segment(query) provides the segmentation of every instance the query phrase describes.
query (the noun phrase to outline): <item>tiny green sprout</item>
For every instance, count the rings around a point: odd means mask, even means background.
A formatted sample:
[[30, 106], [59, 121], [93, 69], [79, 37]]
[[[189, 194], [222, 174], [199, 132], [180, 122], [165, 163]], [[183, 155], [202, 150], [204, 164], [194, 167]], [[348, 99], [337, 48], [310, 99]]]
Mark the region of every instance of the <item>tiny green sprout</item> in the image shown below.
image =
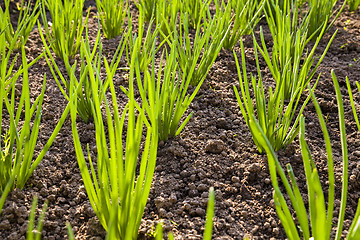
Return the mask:
[[340, 45], [340, 49], [346, 48], [345, 47], [349, 44], [347, 43], [343, 44], [341, 47]]
[[175, 221], [171, 220], [170, 221], [171, 223], [177, 227], [179, 224], [178, 225]]
[[150, 237], [155, 238], [155, 234], [156, 236], [154, 225], [152, 225], [150, 229], [146, 234], [147, 235]]
[[325, 121], [326, 125], [328, 123], [329, 117], [329, 112], [326, 116]]

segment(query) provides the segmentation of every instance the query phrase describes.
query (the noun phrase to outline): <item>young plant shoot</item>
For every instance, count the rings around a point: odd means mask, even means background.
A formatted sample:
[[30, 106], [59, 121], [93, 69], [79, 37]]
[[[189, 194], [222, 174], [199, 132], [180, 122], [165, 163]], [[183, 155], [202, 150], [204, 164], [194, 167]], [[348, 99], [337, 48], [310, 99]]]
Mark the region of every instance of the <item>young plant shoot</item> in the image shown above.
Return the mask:
[[272, 55], [268, 52], [263, 34], [262, 28], [260, 28], [261, 46], [255, 40], [255, 48], [259, 49], [261, 54], [265, 60], [277, 85], [283, 86], [281, 92], [283, 100], [288, 100], [303, 92], [304, 89], [313, 77], [318, 67], [324, 58], [327, 51], [335, 36], [337, 31], [333, 35], [323, 53], [314, 67], [314, 58], [315, 51], [327, 27], [324, 25], [316, 40], [316, 41], [309, 53], [306, 47], [312, 36], [308, 38], [309, 17], [302, 19], [298, 27], [298, 6], [290, 0], [286, 0], [282, 9], [277, 5], [272, 5], [273, 11], [266, 11], [266, 17], [273, 39]]
[[[8, 194], [14, 187], [23, 188], [26, 182], [42, 159], [52, 144], [61, 128], [69, 111], [68, 106], [65, 110], [54, 131], [40, 153], [33, 162], [33, 159], [38, 136], [41, 117], [42, 105], [44, 97], [46, 77], [44, 77], [42, 90], [40, 94], [31, 105], [27, 62], [24, 48], [22, 48], [23, 77], [21, 95], [16, 97], [17, 93], [15, 86], [16, 81], [12, 81], [10, 85], [6, 88], [5, 80], [6, 81], [5, 75], [2, 71], [0, 90], [1, 99], [0, 104], [0, 112], [8, 112], [9, 120], [8, 129], [4, 129], [0, 124], [1, 141], [0, 142], [1, 153], [0, 168], [0, 214], [6, 198]], [[0, 122], [3, 123], [3, 117], [1, 113], [0, 118]], [[19, 121], [23, 121], [22, 125]], [[20, 97], [18, 101], [16, 99]]]
[[[346, 1], [345, 0], [340, 9], [334, 10], [334, 8], [338, 0], [308, 0], [309, 8], [310, 9], [304, 18], [309, 18], [308, 36], [311, 40], [315, 40], [320, 35], [323, 28], [329, 30], [341, 13], [346, 5]], [[333, 20], [329, 23], [330, 18]]]
[[186, 15], [188, 19], [188, 24], [190, 28], [194, 29], [198, 28], [203, 25], [201, 23], [203, 19], [204, 22], [208, 21], [206, 19], [206, 12], [208, 11], [209, 5], [211, 2], [211, 0], [182, 0], [182, 13], [187, 13]]
[[[88, 70], [90, 64], [94, 67], [99, 74], [101, 70], [102, 50], [102, 44], [99, 30], [92, 50], [90, 49], [90, 45], [87, 28], [86, 31], [86, 38], [82, 40], [80, 48], [80, 56], [81, 60], [80, 65], [80, 73], [78, 77], [76, 76], [75, 71], [78, 65], [76, 60], [73, 65], [70, 65], [68, 58], [64, 59], [65, 65], [69, 79], [66, 78], [57, 65], [55, 59], [53, 58], [49, 48], [46, 43], [44, 36], [40, 33], [42, 39], [44, 44], [46, 53], [45, 58], [55, 80], [61, 92], [68, 101], [70, 100], [69, 91], [70, 93], [70, 85], [73, 84], [78, 90], [77, 96], [78, 100], [77, 106], [79, 116], [83, 119], [85, 123], [89, 122], [92, 116], [92, 110], [93, 98], [91, 90], [91, 82], [89, 79], [89, 74]], [[115, 52], [112, 60], [110, 64], [111, 73], [114, 74], [117, 69], [129, 35], [130, 30], [123, 35]], [[98, 74], [96, 77], [96, 84], [99, 84], [100, 80]], [[86, 55], [90, 55], [90, 59], [86, 59]], [[105, 82], [104, 86], [107, 87], [108, 83]]]
[[[356, 109], [355, 103], [351, 88], [350, 83], [348, 77], [346, 77], [346, 82], [348, 91], [351, 104], [351, 105], [353, 112], [354, 118], [357, 125], [358, 130], [360, 131], [360, 124], [359, 119], [357, 114]], [[358, 81], [355, 82], [355, 83], [357, 87], [358, 92], [360, 93], [360, 85]]]
[[9, 49], [13, 48], [17, 49], [21, 49], [21, 47], [25, 45], [34, 26], [37, 20], [40, 13], [40, 0], [36, 0], [33, 8], [31, 10], [31, 1], [27, 2], [27, 4], [25, 0], [22, 0], [20, 5], [18, 6], [19, 14], [18, 21], [16, 26], [16, 30], [14, 30], [11, 20], [10, 15], [10, 0], [4, 0], [5, 9], [3, 10], [0, 6], [1, 32], [4, 30], [6, 38], [6, 44]]
[[[133, 0], [134, 3], [139, 10], [139, 12], [142, 8], [144, 11], [144, 13], [141, 17], [144, 19], [142, 20], [148, 22], [153, 18], [154, 18], [156, 14], [156, 10], [157, 4], [159, 1], [160, 0]], [[168, 1], [166, 0], [161, 0], [164, 1]], [[140, 17], [139, 18], [140, 20]]]
[[96, 5], [99, 13], [100, 23], [101, 21], [102, 30], [106, 39], [111, 39], [121, 34], [123, 30], [124, 23], [127, 12], [128, 4], [128, 0], [96, 0]]
[[[159, 132], [158, 136], [160, 140], [166, 140], [170, 137], [174, 137], [180, 133], [192, 116], [192, 112], [180, 123], [184, 114], [200, 88], [201, 84], [200, 83], [190, 96], [187, 92], [190, 82], [190, 78], [184, 79], [177, 74], [178, 64], [176, 58], [176, 52], [177, 38], [172, 44], [170, 55], [165, 48], [163, 52], [158, 73], [155, 69], [155, 46], [152, 46], [151, 71], [145, 70], [143, 80], [140, 73], [140, 64], [139, 57], [140, 53], [133, 55], [136, 59], [135, 66], [136, 79], [142, 100], [142, 105], [145, 109], [152, 125], [156, 125]], [[139, 37], [135, 46], [137, 48], [141, 46], [141, 40]], [[164, 54], [166, 58], [166, 65], [163, 66]], [[123, 92], [128, 92], [124, 89], [123, 87]]]
[[[225, 39], [230, 30], [230, 25], [228, 28], [224, 28], [224, 24], [225, 18], [217, 22], [215, 17], [207, 24], [203, 26], [203, 30], [198, 26], [196, 29], [195, 37], [192, 43], [190, 40], [189, 35], [189, 24], [187, 14], [181, 13], [179, 26], [178, 30], [174, 32], [176, 42], [178, 42], [176, 46], [177, 50], [177, 57], [181, 72], [182, 79], [190, 79], [190, 84], [193, 86], [197, 86], [203, 82], [209, 71], [212, 65], [216, 59], [221, 49]], [[201, 25], [199, 21], [197, 25]]]
[[[142, 17], [144, 13], [143, 9], [140, 9], [139, 18], [139, 24], [138, 35], [130, 33], [129, 38], [129, 43], [127, 46], [127, 56], [128, 64], [130, 67], [132, 55], [138, 55], [138, 60], [140, 64], [140, 72], [144, 72], [148, 69], [152, 59], [152, 51], [156, 44], [157, 37], [159, 34], [159, 25], [157, 25], [153, 31], [152, 28], [154, 20], [152, 19], [149, 24], [145, 34], [145, 27], [144, 18]], [[159, 45], [156, 49], [156, 53], [166, 41], [164, 39]], [[133, 24], [129, 20], [129, 28], [131, 29]], [[136, 46], [137, 52], [135, 52], [135, 45], [138, 44], [138, 46]]]
[[352, 12], [356, 11], [358, 8], [360, 4], [360, 0], [348, 0], [349, 11]]
[[38, 197], [36, 195], [33, 199], [29, 217], [28, 228], [26, 238], [26, 240], [40, 240], [41, 238], [41, 234], [45, 217], [45, 214], [48, 206], [48, 202], [46, 201], [43, 206], [42, 210], [38, 218], [38, 221], [36, 229], [34, 229], [35, 227], [35, 221], [36, 209], [38, 201]]
[[225, 29], [230, 28], [229, 32], [226, 36], [223, 42], [223, 49], [233, 49], [243, 35], [250, 34], [259, 21], [260, 20], [260, 16], [263, 11], [263, 7], [265, 3], [265, 0], [257, 1], [259, 0], [232, 0], [225, 4], [224, 0], [222, 0], [220, 5], [219, 0], [215, 0], [216, 12], [215, 17], [217, 21], [221, 21], [224, 23], [223, 28]]
[[[98, 85], [96, 78], [100, 73], [90, 64], [88, 68], [92, 94], [94, 100], [93, 111], [97, 145], [96, 170], [88, 147], [88, 162], [85, 158], [80, 141], [76, 125], [77, 105], [76, 88], [71, 84], [70, 89], [75, 95], [70, 94], [72, 127], [74, 144], [77, 158], [86, 190], [91, 204], [98, 218], [104, 229], [115, 228], [114, 239], [137, 239], [138, 231], [149, 194], [155, 168], [158, 143], [158, 132], [157, 125], [150, 126], [147, 122], [144, 108], [140, 109], [139, 113], [136, 117], [136, 103], [134, 97], [134, 79], [136, 58], [132, 57], [130, 68], [128, 102], [120, 117], [114, 85], [112, 80], [113, 76], [105, 57], [104, 61], [108, 77], [107, 83], [111, 94], [111, 99], [107, 99], [104, 86], [101, 80]], [[145, 142], [141, 145], [143, 136], [144, 123], [146, 123]], [[90, 63], [90, 56], [86, 53], [86, 58]], [[127, 115], [127, 127], [124, 122]], [[104, 110], [107, 118], [103, 119]], [[126, 127], [126, 134], [122, 131]]]
[[[288, 103], [285, 103], [283, 96], [285, 82], [276, 85], [275, 89], [269, 86], [269, 96], [266, 97], [262, 79], [260, 69], [257, 51], [255, 46], [255, 57], [258, 70], [258, 79], [251, 74], [251, 83], [248, 79], [245, 62], [245, 52], [242, 40], [241, 43], [242, 67], [243, 71], [242, 74], [239, 63], [234, 51], [239, 78], [241, 98], [236, 87], [234, 85], [234, 91], [242, 114], [248, 127], [249, 127], [253, 139], [260, 153], [263, 153], [265, 146], [262, 146], [261, 135], [257, 135], [250, 122], [253, 115], [255, 116], [255, 111], [257, 114], [257, 120], [261, 128], [274, 150], [277, 151], [291, 143], [296, 136], [299, 130], [299, 123], [300, 117], [307, 103], [310, 99], [309, 95], [299, 110], [298, 108], [300, 103], [301, 92], [298, 89], [296, 94], [292, 95]], [[255, 105], [254, 107], [253, 100], [250, 94], [250, 90], [251, 86], [254, 92]], [[315, 83], [314, 88], [317, 87]]]
[[[325, 195], [316, 166], [316, 162], [312, 159], [310, 150], [305, 140], [305, 122], [304, 117], [301, 117], [300, 124], [300, 133], [299, 138], [303, 160], [307, 189], [307, 199], [303, 199], [292, 168], [288, 163], [286, 171], [284, 171], [271, 145], [261, 127], [252, 115], [250, 120], [254, 133], [259, 136], [259, 140], [264, 147], [267, 154], [272, 183], [274, 190], [274, 200], [277, 212], [283, 226], [288, 239], [332, 239], [331, 234], [333, 229], [336, 229], [335, 237], [334, 239], [338, 240], [342, 238], [348, 185], [348, 157], [345, 127], [344, 110], [339, 85], [333, 70], [332, 72], [333, 83], [335, 87], [338, 106], [340, 133], [342, 152], [342, 169], [343, 167], [342, 182], [341, 201], [337, 224], [334, 226], [335, 184], [334, 165], [333, 156], [330, 139], [322, 113], [319, 105], [312, 90], [308, 88], [316, 110], [324, 137], [327, 156], [328, 182], [328, 194]], [[360, 202], [358, 202], [358, 207], [346, 238], [352, 240], [358, 239], [360, 235], [360, 228], [358, 227], [360, 223]], [[278, 177], [280, 177], [282, 184], [291, 203], [290, 208], [279, 185]], [[285, 175], [287, 170], [288, 177]], [[290, 209], [294, 210], [293, 214]], [[305, 206], [305, 201], [308, 202]]]
[[[43, 20], [46, 37], [51, 47], [56, 55], [57, 56], [62, 59], [69, 58], [73, 58], [78, 52], [82, 39], [82, 34], [84, 30], [88, 20], [90, 9], [87, 14], [85, 21], [83, 21], [83, 10], [84, 0], [43, 0], [42, 7], [42, 20]], [[46, 17], [46, 7], [50, 13], [51, 17], [51, 23], [49, 23]]]

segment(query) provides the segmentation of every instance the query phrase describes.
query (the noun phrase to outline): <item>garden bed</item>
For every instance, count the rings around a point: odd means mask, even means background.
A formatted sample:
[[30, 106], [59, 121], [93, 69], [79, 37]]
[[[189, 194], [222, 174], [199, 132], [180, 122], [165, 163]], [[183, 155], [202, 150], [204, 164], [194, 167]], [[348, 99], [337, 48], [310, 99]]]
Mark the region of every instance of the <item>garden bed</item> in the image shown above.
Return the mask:
[[[242, 239], [246, 235], [255, 239], [285, 239], [286, 237], [274, 207], [271, 183], [266, 156], [259, 154], [240, 111], [233, 89], [233, 85], [239, 86], [238, 75], [232, 51], [222, 50], [217, 58], [201, 88], [188, 110], [195, 113], [180, 135], [165, 142], [159, 142], [157, 164], [150, 194], [141, 225], [139, 238], [150, 238], [158, 221], [163, 221], [165, 230], [172, 231], [176, 239], [200, 239], [203, 233], [209, 187], [214, 187], [216, 198], [213, 239]], [[66, 221], [70, 222], [77, 239], [104, 239], [106, 233], [99, 222], [87, 197], [76, 158], [71, 129], [71, 120], [69, 116], [52, 146], [23, 189], [11, 192], [7, 198], [0, 219], [0, 239], [25, 239], [28, 215], [34, 195], [39, 195], [39, 209], [46, 199], [49, 203], [41, 239], [67, 239]], [[338, 213], [340, 202], [342, 168], [341, 163], [341, 148], [337, 105], [330, 70], [334, 69], [340, 83], [345, 109], [346, 130], [349, 154], [349, 190], [344, 229], [348, 229], [354, 216], [360, 192], [360, 133], [356, 127], [344, 78], [348, 76], [353, 90], [356, 82], [360, 80], [360, 12], [349, 13], [347, 6], [335, 24], [321, 41], [316, 53], [321, 55], [334, 31], [338, 29], [337, 35], [317, 72], [321, 77], [315, 92], [326, 121], [333, 147], [336, 182], [335, 221]], [[47, 77], [46, 86], [39, 137], [39, 148], [44, 145], [55, 127], [67, 103], [54, 80], [44, 58], [41, 58], [29, 71], [31, 95], [36, 96], [40, 93], [45, 72]], [[322, 133], [314, 107], [310, 102], [304, 112], [306, 123], [306, 137], [319, 171], [323, 186], [327, 185], [327, 169], [326, 152]], [[283, 164], [292, 163], [302, 194], [307, 191], [298, 138], [294, 142], [277, 154]], [[96, 146], [94, 124], [78, 121], [78, 128], [81, 142], [84, 148], [89, 144], [91, 156], [95, 156]], [[26, 47], [27, 59], [31, 60], [41, 54], [43, 46], [37, 29], [33, 29]], [[113, 79], [121, 106], [126, 105], [127, 97], [120, 91], [120, 86], [128, 86], [127, 71], [118, 71]], [[248, 71], [256, 74], [256, 66], [253, 47], [252, 37], [246, 36], [244, 41]], [[103, 41], [103, 54], [110, 57], [117, 47], [120, 36], [114, 39]], [[89, 33], [93, 41], [96, 36], [98, 26], [95, 17], [96, 9], [92, 8], [89, 23]], [[271, 34], [265, 26], [267, 21], [261, 20], [254, 33], [258, 37], [260, 24], [264, 26], [265, 40], [271, 45]], [[271, 82], [269, 69], [262, 60], [261, 65], [264, 82]], [[132, 5], [131, 10], [134, 16], [138, 16], [136, 7]], [[235, 46], [235, 51], [240, 57], [240, 43]], [[119, 67], [126, 66], [126, 59], [124, 55]], [[87, 1], [86, 6], [95, 5], [94, 1]], [[66, 72], [62, 62], [58, 61], [62, 71]], [[355, 98], [360, 100], [358, 93]]]

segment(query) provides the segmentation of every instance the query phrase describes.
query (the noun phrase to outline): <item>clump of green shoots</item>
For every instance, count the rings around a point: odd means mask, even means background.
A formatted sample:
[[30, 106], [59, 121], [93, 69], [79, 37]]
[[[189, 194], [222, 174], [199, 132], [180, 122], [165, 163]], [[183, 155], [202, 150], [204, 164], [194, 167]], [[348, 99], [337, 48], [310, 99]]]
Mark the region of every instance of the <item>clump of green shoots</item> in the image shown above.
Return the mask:
[[175, 40], [177, 39], [177, 57], [181, 72], [182, 79], [190, 79], [190, 84], [193, 86], [197, 86], [203, 82], [209, 71], [212, 65], [216, 59], [230, 30], [230, 25], [228, 28], [224, 28], [224, 24], [225, 18], [217, 22], [215, 17], [208, 24], [200, 24], [200, 20], [197, 24], [195, 36], [193, 42], [190, 41], [189, 34], [189, 21], [186, 13], [181, 12], [178, 30], [174, 32]]
[[[308, 4], [310, 9], [305, 18], [309, 18], [308, 35], [311, 40], [315, 40], [321, 33], [323, 28], [325, 27], [326, 31], [333, 25], [335, 21], [343, 10], [346, 4], [346, 0], [340, 9], [334, 10], [334, 8], [338, 0], [309, 0]], [[329, 25], [328, 23], [331, 18], [332, 20]]]
[[[158, 143], [158, 130], [156, 125], [150, 126], [147, 121], [144, 108], [141, 108], [136, 117], [136, 113], [133, 83], [134, 79], [136, 58], [132, 57], [130, 68], [129, 81], [128, 102], [120, 117], [114, 85], [112, 80], [113, 74], [105, 57], [104, 62], [108, 78], [107, 83], [112, 98], [108, 100], [102, 80], [97, 84], [96, 77], [100, 78], [100, 73], [90, 64], [88, 68], [93, 100], [93, 115], [96, 134], [97, 156], [96, 170], [88, 149], [88, 161], [85, 160], [76, 125], [77, 105], [77, 92], [74, 85], [70, 85], [71, 92], [70, 96], [73, 137], [76, 154], [80, 170], [90, 202], [103, 228], [107, 231], [111, 225], [115, 230], [113, 239], [137, 239], [138, 231], [149, 194], [155, 168]], [[141, 148], [144, 126], [144, 122], [146, 126], [146, 141]], [[123, 131], [127, 117], [127, 123], [126, 138]], [[90, 63], [90, 56], [86, 53], [86, 58]], [[103, 119], [104, 110], [106, 118]], [[117, 220], [112, 221], [112, 216]]]
[[[139, 26], [138, 33], [133, 35], [134, 34], [130, 33], [129, 38], [129, 43], [127, 46], [127, 54], [128, 66], [131, 62], [131, 55], [138, 54], [138, 60], [140, 64], [140, 69], [143, 73], [148, 69], [151, 62], [152, 49], [156, 46], [156, 41], [159, 34], [159, 29], [160, 25], [155, 26], [153, 31], [152, 28], [154, 20], [152, 19], [149, 24], [145, 33], [144, 13], [143, 9], [140, 9], [139, 18]], [[156, 53], [166, 41], [163, 40], [156, 49]], [[131, 19], [129, 22], [129, 28], [132, 29]], [[138, 52], [135, 52], [135, 44], [139, 44], [136, 48]], [[145, 39], [142, 41], [143, 37]]]
[[[135, 51], [133, 57], [136, 58], [135, 65], [134, 64], [136, 76], [138, 86], [142, 101], [142, 105], [145, 109], [151, 124], [157, 126], [159, 139], [164, 141], [171, 137], [178, 136], [190, 119], [193, 113], [190, 113], [181, 124], [180, 122], [187, 109], [201, 87], [201, 82], [190, 96], [187, 93], [191, 78], [181, 78], [182, 75], [177, 74], [178, 67], [177, 59], [176, 59], [178, 39], [176, 37], [171, 46], [170, 55], [166, 49], [163, 51], [158, 73], [155, 70], [155, 54], [156, 50], [154, 44], [151, 49], [151, 72], [147, 68], [142, 79], [140, 72], [141, 68], [140, 55], [139, 51]], [[141, 45], [141, 40], [139, 37], [135, 44], [135, 49], [138, 49]], [[164, 66], [164, 60], [166, 60], [166, 64]], [[123, 87], [124, 92], [128, 93]]]
[[[144, 10], [144, 16], [143, 14], [144, 21], [149, 21], [155, 16], [156, 12], [156, 6], [159, 0], [133, 0], [134, 3], [139, 10], [142, 9]], [[165, 1], [167, 0], [162, 0]]]
[[31, 8], [31, 1], [25, 3], [25, 0], [22, 0], [20, 4], [18, 5], [19, 15], [18, 21], [16, 27], [15, 31], [11, 22], [9, 9], [10, 0], [5, 0], [5, 9], [0, 8], [0, 19], [1, 33], [3, 30], [6, 37], [6, 44], [8, 48], [21, 49], [21, 47], [25, 45], [34, 26], [37, 20], [40, 13], [39, 9], [40, 5], [40, 0], [36, 0], [32, 9]]
[[[299, 25], [297, 1], [285, 0], [282, 10], [279, 5], [272, 4], [273, 11], [265, 11], [267, 20], [273, 39], [273, 46], [271, 56], [267, 50], [266, 43], [263, 34], [262, 28], [260, 29], [261, 45], [256, 42], [255, 47], [259, 50], [266, 62], [277, 85], [281, 85], [283, 89], [281, 89], [282, 98], [286, 100], [290, 99], [294, 96], [301, 93], [315, 74], [316, 70], [322, 61], [328, 49], [336, 34], [335, 32], [315, 66], [313, 67], [315, 51], [326, 29], [324, 24], [310, 52], [306, 49], [307, 44], [313, 36], [308, 37], [308, 32], [310, 20], [309, 15], [305, 18], [301, 20]], [[268, 5], [270, 8], [270, 1]]]
[[111, 39], [121, 34], [122, 33], [128, 6], [128, 0], [96, 0], [96, 5], [99, 13], [100, 23], [101, 21], [102, 30], [106, 39]]
[[[311, 156], [310, 150], [305, 140], [305, 122], [304, 117], [301, 117], [300, 124], [300, 133], [299, 138], [306, 179], [308, 204], [308, 213], [306, 207], [305, 202], [301, 194], [291, 165], [287, 164], [286, 170], [288, 174], [287, 177], [270, 143], [266, 137], [259, 123], [252, 117], [250, 122], [253, 126], [255, 134], [260, 135], [259, 139], [264, 147], [268, 157], [269, 169], [274, 190], [274, 200], [277, 212], [283, 226], [288, 239], [331, 239], [331, 235], [332, 229], [336, 229], [335, 239], [338, 240], [342, 237], [348, 186], [348, 157], [345, 127], [344, 112], [340, 89], [335, 73], [332, 70], [332, 77], [335, 88], [338, 107], [338, 111], [342, 152], [342, 166], [343, 168], [342, 181], [341, 202], [337, 225], [333, 227], [333, 221], [335, 194], [335, 181], [333, 156], [330, 139], [320, 107], [311, 89], [309, 88], [310, 94], [314, 104], [324, 136], [327, 156], [328, 182], [329, 187], [326, 196], [321, 185], [320, 178], [316, 167], [316, 163]], [[345, 239], [353, 240], [358, 239], [360, 235], [360, 206], [359, 202], [355, 216]], [[280, 178], [291, 204], [294, 213], [292, 213], [284, 196], [279, 186], [278, 176]]]
[[216, 12], [215, 17], [218, 21], [222, 21], [222, 19], [226, 19], [223, 21], [225, 29], [230, 28], [229, 32], [225, 38], [223, 44], [223, 48], [228, 49], [233, 49], [235, 45], [239, 42], [241, 36], [251, 33], [254, 27], [259, 22], [261, 13], [262, 13], [265, 0], [257, 1], [259, 0], [232, 0], [225, 4], [224, 0], [222, 0], [220, 5], [219, 0], [215, 0]]
[[[90, 9], [87, 14], [85, 21], [83, 21], [83, 10], [84, 0], [43, 0], [42, 5], [42, 18], [44, 26], [46, 37], [51, 47], [56, 55], [57, 56], [62, 59], [69, 58], [73, 58], [78, 52], [82, 39], [82, 34], [88, 20]], [[51, 24], [46, 17], [46, 7], [49, 11], [51, 16]]]
[[360, 0], [348, 0], [349, 11], [352, 12], [356, 11], [360, 4]]
[[[284, 87], [285, 83], [277, 84], [275, 88], [269, 87], [269, 96], [266, 97], [260, 70], [258, 56], [256, 46], [255, 49], [255, 57], [258, 70], [258, 79], [251, 74], [251, 81], [248, 80], [245, 61], [245, 52], [242, 40], [241, 42], [242, 68], [242, 74], [238, 60], [234, 51], [239, 78], [241, 98], [236, 87], [234, 85], [234, 91], [242, 114], [248, 127], [249, 127], [253, 140], [257, 147], [260, 153], [264, 152], [265, 147], [263, 144], [261, 135], [256, 134], [256, 132], [251, 123], [251, 119], [255, 117], [255, 111], [257, 116], [257, 120], [262, 130], [273, 148], [277, 151], [291, 143], [298, 133], [300, 116], [310, 98], [310, 96], [306, 99], [300, 109], [298, 109], [300, 102], [301, 93], [297, 90], [296, 94], [292, 95], [288, 103], [285, 103], [283, 96]], [[254, 92], [255, 103], [255, 107], [253, 103], [253, 98], [250, 94], [250, 90], [251, 86]], [[317, 87], [315, 83], [314, 88]]]
[[208, 10], [211, 0], [183, 0], [182, 3], [182, 8], [181, 12], [185, 13], [186, 12], [187, 14], [189, 27], [193, 29], [199, 28], [201, 25], [202, 19], [205, 23], [206, 21], [206, 14]]
[[[77, 60], [71, 66], [68, 59], [64, 59], [66, 69], [68, 76], [65, 76], [60, 70], [51, 54], [50, 50], [46, 43], [44, 36], [40, 33], [42, 39], [44, 44], [46, 53], [45, 57], [51, 72], [61, 92], [68, 101], [70, 100], [70, 85], [73, 84], [78, 90], [77, 96], [78, 100], [77, 106], [79, 116], [83, 119], [85, 123], [88, 123], [92, 117], [92, 110], [93, 98], [91, 90], [91, 82], [89, 79], [89, 65], [92, 65], [96, 72], [100, 73], [101, 69], [102, 51], [102, 46], [100, 32], [99, 30], [98, 33], [92, 50], [91, 51], [87, 29], [86, 32], [86, 37], [82, 40], [80, 48], [80, 73], [78, 77], [75, 75], [75, 71], [78, 66]], [[115, 52], [112, 60], [109, 66], [113, 75], [118, 67], [120, 61], [120, 57], [124, 51], [130, 30], [127, 33], [123, 35]], [[100, 79], [97, 75], [96, 80], [96, 84], [99, 84]], [[87, 54], [91, 57], [86, 58]], [[106, 87], [108, 85], [104, 83]]]
[[[360, 131], [360, 124], [356, 110], [355, 103], [352, 92], [350, 84], [348, 77], [346, 77], [346, 81], [349, 95], [352, 108], [354, 117], [355, 119], [355, 121], [357, 125], [358, 130]], [[358, 92], [360, 93], [360, 85], [358, 81], [355, 82], [355, 83], [357, 87]]]
[[165, 39], [169, 38], [173, 40], [173, 34], [176, 29], [177, 24], [178, 20], [178, 13], [181, 9], [181, 0], [173, 0], [169, 1], [165, 0], [162, 0], [158, 2], [156, 15], [156, 23], [159, 29], [160, 33], [160, 38]]
[[[1, 72], [0, 96], [1, 96], [0, 107], [0, 112], [7, 112], [9, 116], [9, 129], [4, 129], [0, 126], [1, 139], [0, 144], [1, 151], [0, 170], [0, 214], [6, 198], [8, 194], [15, 186], [22, 189], [26, 182], [47, 152], [61, 128], [67, 115], [69, 108], [65, 110], [54, 131], [40, 153], [33, 162], [33, 158], [38, 136], [41, 117], [42, 105], [44, 97], [46, 77], [44, 77], [42, 90], [31, 106], [28, 73], [28, 66], [23, 46], [22, 49], [23, 77], [21, 95], [17, 97], [17, 92], [15, 86], [16, 82], [15, 78], [8, 86], [6, 82], [5, 70]], [[4, 119], [1, 113], [0, 122], [2, 123]], [[0, 36], [1, 42], [5, 40]], [[21, 125], [20, 120], [25, 120]], [[5, 44], [0, 47], [4, 48]], [[24, 119], [22, 117], [24, 114]]]

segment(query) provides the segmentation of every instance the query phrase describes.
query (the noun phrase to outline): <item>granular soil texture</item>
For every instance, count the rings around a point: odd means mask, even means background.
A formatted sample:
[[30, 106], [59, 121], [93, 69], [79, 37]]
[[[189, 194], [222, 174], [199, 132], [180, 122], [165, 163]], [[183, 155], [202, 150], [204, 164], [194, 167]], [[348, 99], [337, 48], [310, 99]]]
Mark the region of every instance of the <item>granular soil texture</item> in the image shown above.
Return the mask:
[[[216, 196], [213, 239], [243, 239], [244, 235], [254, 239], [286, 239], [285, 235], [275, 209], [272, 197], [272, 189], [266, 156], [259, 154], [240, 111], [233, 89], [233, 85], [239, 86], [235, 60], [232, 52], [222, 50], [187, 113], [193, 112], [193, 116], [179, 136], [159, 144], [156, 170], [154, 176], [152, 187], [139, 232], [139, 239], [147, 239], [152, 238], [156, 224], [163, 221], [165, 231], [172, 231], [176, 239], [201, 239], [204, 229], [208, 192], [209, 187], [214, 187]], [[99, 222], [87, 197], [75, 155], [72, 137], [70, 115], [64, 125], [52, 146], [22, 191], [16, 188], [8, 197], [0, 217], [0, 239], [25, 239], [29, 212], [32, 200], [35, 195], [39, 196], [39, 212], [45, 200], [49, 201], [42, 235], [42, 239], [67, 239], [66, 222], [70, 222], [77, 239], [104, 239], [106, 233]], [[327, 122], [333, 148], [336, 179], [336, 195], [334, 219], [334, 227], [337, 219], [340, 202], [342, 165], [340, 136], [337, 107], [330, 71], [334, 69], [339, 79], [344, 101], [347, 138], [349, 153], [349, 190], [344, 229], [348, 229], [353, 218], [359, 197], [360, 183], [360, 136], [353, 117], [346, 87], [345, 76], [349, 77], [351, 87], [355, 90], [355, 81], [360, 79], [360, 11], [350, 13], [346, 8], [334, 25], [322, 40], [316, 52], [317, 57], [322, 54], [332, 34], [338, 29], [338, 32], [315, 76], [321, 75], [315, 93]], [[43, 57], [30, 70], [29, 75], [32, 98], [36, 97], [40, 93], [44, 75], [46, 72], [46, 89], [37, 152], [41, 150], [55, 127], [67, 103], [55, 82]], [[309, 103], [303, 114], [306, 119], [306, 138], [319, 171], [323, 187], [327, 187], [327, 171], [326, 152], [321, 130], [313, 104]], [[306, 193], [306, 184], [299, 144], [297, 139], [284, 150], [278, 151], [278, 159], [285, 165], [290, 162], [294, 169], [301, 192]], [[83, 148], [88, 144], [92, 158], [96, 157], [95, 127], [91, 121], [86, 124], [79, 119], [78, 128]], [[42, 45], [38, 29], [34, 29], [26, 46], [27, 60], [32, 60], [42, 52]], [[248, 73], [257, 74], [252, 38], [247, 35], [244, 40]], [[127, 99], [126, 95], [120, 91], [120, 86], [128, 87], [127, 71], [118, 71], [114, 79], [120, 105], [125, 106]], [[103, 41], [103, 53], [109, 58], [117, 47], [120, 37]], [[93, 42], [98, 28], [95, 16], [96, 8], [92, 7], [91, 17], [89, 21], [89, 33]], [[273, 85], [269, 70], [262, 59], [260, 63], [265, 86]], [[263, 25], [266, 42], [271, 46], [271, 36], [265, 21], [261, 20], [254, 34], [259, 37], [259, 26]], [[120, 63], [121, 68], [128, 66], [124, 55]], [[57, 61], [62, 72], [67, 72], [61, 60]], [[239, 58], [241, 53], [239, 43], [234, 49]], [[131, 10], [135, 17], [138, 13], [135, 7], [131, 4]], [[93, 1], [87, 1], [86, 6], [95, 5]], [[356, 102], [360, 100], [359, 94], [355, 94]], [[19, 89], [21, 89], [21, 79], [19, 79]], [[133, 23], [136, 27], [136, 16]]]

